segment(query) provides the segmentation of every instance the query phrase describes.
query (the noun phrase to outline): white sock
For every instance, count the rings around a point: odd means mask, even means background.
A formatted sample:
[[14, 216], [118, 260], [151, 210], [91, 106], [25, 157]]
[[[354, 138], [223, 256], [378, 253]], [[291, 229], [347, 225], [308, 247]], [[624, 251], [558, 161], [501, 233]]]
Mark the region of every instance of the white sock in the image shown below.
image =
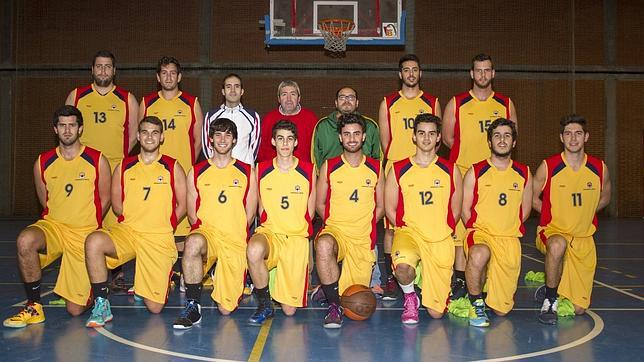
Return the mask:
[[403, 293], [407, 294], [415, 292], [413, 280], [412, 282], [406, 285], [401, 284], [400, 282], [398, 283], [401, 288], [401, 289], [403, 292]]

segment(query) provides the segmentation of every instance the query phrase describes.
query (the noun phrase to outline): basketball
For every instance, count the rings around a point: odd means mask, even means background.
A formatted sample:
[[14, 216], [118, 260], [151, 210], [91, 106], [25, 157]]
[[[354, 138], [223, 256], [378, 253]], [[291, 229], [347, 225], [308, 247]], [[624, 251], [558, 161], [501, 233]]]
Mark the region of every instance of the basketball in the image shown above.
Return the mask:
[[349, 287], [345, 290], [341, 298], [341, 305], [344, 309], [344, 315], [353, 320], [360, 321], [368, 319], [375, 311], [376, 307], [376, 299], [370, 288], [363, 285], [356, 284]]

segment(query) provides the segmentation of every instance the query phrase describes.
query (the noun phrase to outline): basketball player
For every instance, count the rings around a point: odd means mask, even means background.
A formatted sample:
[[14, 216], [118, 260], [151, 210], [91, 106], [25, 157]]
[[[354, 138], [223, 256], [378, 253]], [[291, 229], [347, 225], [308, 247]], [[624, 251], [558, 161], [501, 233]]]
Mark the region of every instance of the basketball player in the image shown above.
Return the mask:
[[[429, 113], [441, 117], [441, 110], [438, 98], [424, 92], [420, 87], [420, 81], [422, 74], [419, 58], [413, 54], [407, 54], [400, 58], [398, 75], [401, 82], [401, 89], [386, 96], [380, 104], [379, 115], [380, 138], [382, 147], [385, 151], [385, 157], [387, 161], [385, 168], [385, 175], [389, 174], [393, 162], [405, 159], [413, 155], [416, 149], [412, 141], [414, 119], [420, 113]], [[393, 237], [393, 229], [385, 223], [384, 249], [386, 272], [386, 283], [382, 300], [397, 300], [397, 284], [392, 272], [391, 248]]]
[[166, 302], [168, 292], [171, 269], [177, 257], [177, 253], [173, 233], [178, 221], [184, 216], [186, 208], [185, 174], [179, 163], [173, 158], [160, 154], [159, 150], [163, 139], [163, 122], [155, 116], [149, 116], [142, 119], [138, 126], [137, 139], [142, 147], [139, 155], [129, 157], [116, 167], [112, 182], [113, 209], [119, 216], [119, 223], [109, 229], [102, 229], [89, 234], [85, 243], [86, 263], [94, 298], [94, 307], [91, 315], [86, 324], [87, 327], [100, 327], [113, 319], [108, 298], [107, 270], [137, 258], [134, 285], [137, 295], [141, 296], [148, 310], [152, 313], [160, 313]]
[[276, 151], [272, 146], [272, 127], [280, 120], [290, 120], [296, 125], [298, 136], [298, 145], [294, 152], [294, 156], [303, 161], [311, 163], [311, 143], [314, 129], [317, 122], [317, 117], [310, 109], [302, 107], [300, 103], [301, 95], [299, 86], [295, 81], [289, 80], [285, 80], [279, 84], [277, 92], [279, 107], [269, 112], [264, 118], [261, 125], [261, 141], [257, 161], [271, 161], [276, 155]]
[[562, 120], [560, 138], [564, 148], [563, 152], [552, 156], [543, 161], [535, 175], [533, 194], [533, 208], [541, 213], [536, 240], [537, 247], [545, 256], [545, 270], [546, 274], [545, 297], [538, 320], [545, 324], [557, 324], [558, 295], [568, 299], [573, 303], [576, 314], [583, 314], [590, 304], [594, 274], [597, 260], [593, 236], [597, 227], [596, 212], [609, 204], [611, 196], [611, 184], [607, 168], [603, 161], [585, 153], [585, 144], [588, 140], [589, 134], [586, 129], [586, 119], [577, 115], [569, 115]]
[[[471, 307], [469, 314], [469, 324], [478, 327], [489, 327], [489, 320], [485, 310], [486, 304], [500, 316], [504, 316], [513, 308], [515, 291], [520, 270], [521, 246], [518, 238], [524, 234], [524, 222], [530, 214], [532, 198], [531, 174], [528, 167], [511, 159], [511, 153], [516, 144], [516, 127], [514, 122], [504, 118], [499, 118], [491, 123], [487, 130], [488, 145], [491, 151], [490, 158], [476, 163], [469, 169], [464, 177], [462, 219], [467, 229], [465, 251], [467, 259], [466, 268], [466, 280]], [[482, 295], [484, 283], [487, 285], [487, 296], [484, 302]]]
[[186, 239], [183, 260], [183, 273], [186, 289], [186, 307], [172, 325], [176, 329], [187, 329], [201, 322], [201, 303], [202, 277], [216, 261], [214, 289], [211, 295], [221, 314], [228, 315], [236, 309], [243, 292], [246, 273], [246, 246], [249, 226], [254, 219], [257, 207], [257, 181], [252, 167], [232, 157], [232, 151], [237, 139], [237, 130], [234, 122], [226, 118], [219, 118], [210, 123], [210, 138], [208, 142], [213, 145], [215, 152], [211, 159], [200, 162], [188, 172], [187, 185], [188, 214], [194, 229]]
[[4, 327], [19, 328], [46, 321], [40, 299], [42, 269], [63, 255], [60, 269], [54, 292], [65, 299], [67, 311], [74, 316], [80, 315], [88, 306], [90, 294], [90, 286], [85, 267], [84, 240], [89, 233], [101, 226], [103, 214], [107, 211], [110, 201], [110, 172], [108, 160], [98, 151], [82, 145], [79, 139], [83, 131], [83, 117], [81, 112], [73, 106], [66, 105], [58, 109], [53, 115], [53, 129], [58, 138], [58, 147], [40, 154], [34, 165], [34, 179], [38, 198], [43, 209], [42, 218], [22, 231], [16, 241], [18, 265], [27, 296], [27, 304], [19, 313], [5, 320]]
[[[272, 160], [260, 162], [257, 169], [259, 196], [259, 212], [261, 216], [261, 224], [249, 241], [247, 248], [248, 268], [255, 286], [254, 292], [258, 301], [257, 311], [248, 319], [251, 325], [261, 325], [267, 319], [273, 317], [274, 311], [271, 300], [271, 295], [280, 304], [285, 315], [292, 316], [298, 307], [305, 307], [307, 303], [309, 247], [309, 237], [312, 231], [311, 221], [315, 207], [315, 173], [312, 164], [298, 159], [292, 154], [298, 143], [298, 129], [292, 121], [281, 120], [274, 125], [272, 131], [272, 143], [277, 151], [277, 156]], [[269, 294], [269, 272], [274, 269], [274, 286]]]
[[[341, 155], [325, 161], [321, 166], [317, 185], [316, 210], [324, 219], [324, 225], [318, 234], [315, 243], [317, 271], [321, 282], [321, 287], [329, 304], [324, 321], [324, 328], [340, 328], [342, 324], [342, 310], [340, 306], [340, 296], [347, 287], [356, 284], [369, 286], [373, 267], [376, 260], [374, 250], [376, 242], [376, 222], [384, 215], [383, 200], [383, 187], [380, 161], [362, 154], [361, 148], [366, 138], [366, 121], [358, 114], [345, 114], [338, 117], [337, 132], [344, 151]], [[338, 264], [341, 260], [342, 266], [341, 274]]]
[[215, 152], [214, 146], [209, 143], [210, 136], [209, 134], [210, 124], [215, 120], [219, 118], [227, 118], [231, 120], [235, 123], [237, 130], [238, 138], [232, 150], [232, 157], [245, 163], [253, 166], [255, 165], [260, 141], [260, 118], [258, 113], [253, 109], [241, 103], [241, 99], [244, 93], [243, 83], [241, 78], [238, 74], [232, 73], [225, 76], [222, 83], [222, 95], [225, 101], [217, 108], [213, 109], [206, 114], [204, 121], [204, 125], [202, 135], [202, 147], [205, 158], [212, 158]]
[[419, 319], [418, 312], [420, 302], [414, 288], [414, 281], [416, 277], [416, 267], [422, 260], [422, 303], [432, 318], [442, 318], [450, 291], [451, 267], [454, 261], [454, 250], [451, 236], [461, 212], [462, 196], [462, 178], [458, 169], [454, 164], [436, 155], [437, 146], [440, 142], [440, 118], [428, 113], [422, 113], [415, 118], [413, 140], [416, 145], [416, 153], [408, 158], [394, 163], [386, 182], [386, 210], [391, 223], [396, 226], [392, 249], [396, 277], [404, 295], [404, 309], [401, 318], [403, 324], [417, 324]]
[[[155, 116], [162, 120], [164, 130], [163, 134], [164, 140], [160, 148], [160, 153], [173, 158], [177, 160], [184, 170], [189, 170], [197, 160], [201, 147], [201, 132], [203, 115], [198, 98], [180, 89], [182, 75], [180, 63], [173, 57], [164, 56], [158, 61], [156, 77], [161, 89], [143, 97], [139, 109], [139, 119], [149, 116]], [[189, 218], [183, 218], [177, 227], [175, 236], [186, 236], [190, 230]]]
[[[495, 72], [491, 57], [485, 54], [478, 54], [472, 60], [470, 75], [472, 82], [472, 88], [468, 91], [454, 96], [448, 103], [445, 109], [443, 128], [443, 143], [450, 148], [450, 161], [456, 164], [463, 176], [474, 163], [490, 157], [490, 150], [488, 146], [486, 130], [491, 122], [499, 118], [505, 118], [517, 123], [517, 118], [515, 108], [511, 99], [493, 90], [492, 83], [495, 76]], [[451, 299], [455, 300], [466, 295], [465, 274], [465, 256], [463, 250], [463, 241], [465, 234], [465, 228], [460, 220], [457, 225], [455, 242], [456, 254], [454, 267], [455, 271], [452, 286]]]

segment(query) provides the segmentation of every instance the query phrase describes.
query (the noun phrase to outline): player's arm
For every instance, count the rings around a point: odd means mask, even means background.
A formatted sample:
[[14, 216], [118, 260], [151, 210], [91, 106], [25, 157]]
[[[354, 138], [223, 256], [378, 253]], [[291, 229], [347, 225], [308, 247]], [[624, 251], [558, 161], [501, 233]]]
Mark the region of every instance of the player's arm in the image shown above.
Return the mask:
[[312, 221], [315, 215], [316, 203], [316, 186], [317, 188], [315, 170], [312, 170], [311, 177], [311, 190], [308, 201], [308, 206], [307, 204], [309, 217]]
[[532, 206], [535, 211], [541, 213], [542, 205], [542, 200], [539, 198], [545, 185], [546, 180], [547, 176], [547, 162], [543, 161], [537, 170], [534, 176], [532, 184]]
[[440, 103], [438, 98], [436, 98], [434, 113], [437, 117], [442, 118], [442, 111]]
[[34, 181], [37, 196], [42, 208], [45, 209], [46, 207], [47, 195], [46, 186], [42, 179], [40, 168], [40, 157], [38, 157], [35, 162], [33, 167]]
[[461, 215], [462, 204], [463, 198], [463, 185], [462, 176], [458, 167], [454, 164], [453, 173], [454, 191], [451, 197], [451, 210], [453, 218], [457, 223]]
[[509, 106], [510, 114], [510, 120], [514, 122], [517, 130], [518, 132], [518, 121], [516, 111], [514, 104], [510, 98]]
[[65, 105], [74, 105], [75, 100], [76, 96], [76, 89], [73, 89], [68, 95], [65, 102]]
[[121, 169], [122, 163], [119, 163], [115, 169], [112, 175], [111, 186], [111, 203], [113, 212], [118, 216], [122, 215], [123, 211], [122, 191], [121, 178]]
[[441, 132], [442, 136], [442, 140], [445, 145], [450, 148], [453, 146], [454, 140], [454, 130], [456, 121], [455, 116], [455, 98], [452, 98], [447, 104], [445, 109], [445, 113], [442, 119], [442, 128]]
[[528, 177], [523, 193], [521, 206], [522, 210], [522, 222], [526, 221], [530, 215], [532, 209], [533, 195], [533, 188], [531, 187], [533, 182], [531, 173], [528, 167], [527, 177]]
[[138, 115], [137, 119], [139, 123], [143, 118], [144, 118], [146, 110], [145, 104], [145, 100], [146, 99], [142, 98], [138, 110]]
[[198, 98], [195, 98], [195, 102], [193, 107], [193, 111], [195, 119], [195, 123], [193, 129], [193, 134], [192, 136], [194, 140], [194, 157], [195, 163], [199, 156], [201, 150], [203, 122], [202, 121], [204, 118], [203, 114], [202, 109], [198, 100]]
[[102, 212], [104, 216], [109, 209], [111, 202], [111, 172], [109, 163], [105, 156], [101, 155], [99, 162], [99, 170], [98, 191], [101, 202]]
[[603, 164], [603, 182], [602, 189], [600, 195], [600, 199], [597, 207], [597, 211], [602, 209], [609, 204], [611, 197], [611, 187], [612, 187], [610, 178], [608, 170], [605, 164]]
[[194, 184], [194, 168], [191, 168], [188, 173], [186, 179], [186, 186], [187, 214], [190, 224], [195, 224], [197, 220], [196, 202], [198, 198], [198, 192]]
[[327, 174], [328, 164], [325, 160], [322, 165], [319, 171], [319, 175], [317, 181], [316, 209], [317, 214], [322, 218], [324, 218], [326, 211], [326, 200], [328, 189], [328, 181]]
[[380, 105], [379, 112], [378, 122], [380, 137], [380, 142], [383, 152], [386, 152], [388, 146], [390, 142], [390, 129], [386, 99], [383, 99]]
[[245, 212], [246, 210], [247, 224], [250, 226], [255, 219], [258, 206], [258, 188], [256, 174], [256, 169], [251, 167], [251, 175], [249, 179], [249, 184], [246, 199]]
[[[258, 202], [257, 203], [257, 215], [261, 216], [263, 214], [264, 210], [263, 204], [261, 196], [261, 193], [259, 189], [259, 167], [257, 167], [256, 177], [257, 185], [258, 185], [257, 198]], [[261, 218], [259, 221], [261, 222]]]
[[399, 186], [396, 181], [393, 166], [385, 178], [384, 199], [385, 213], [387, 218], [392, 225], [395, 225], [396, 219], [396, 210], [398, 206], [398, 202]]
[[176, 161], [174, 169], [174, 190], [176, 198], [176, 202], [174, 210], [177, 222], [180, 221], [186, 214], [187, 195], [186, 186], [186, 175], [183, 169], [180, 164]]
[[471, 209], [473, 201], [473, 195], [475, 180], [473, 168], [471, 168], [467, 171], [463, 181], [463, 199], [461, 211], [461, 218], [465, 226], [469, 220], [471, 216]]
[[376, 202], [376, 206], [375, 213], [376, 221], [378, 221], [384, 216], [385, 212], [384, 201], [385, 187], [385, 183], [383, 173], [384, 175], [384, 170], [381, 170], [376, 185], [375, 190]]
[[138, 123], [139, 109], [135, 96], [129, 92], [128, 97], [128, 106], [129, 110], [128, 123], [128, 155], [132, 150], [136, 142], [136, 135], [138, 127]]

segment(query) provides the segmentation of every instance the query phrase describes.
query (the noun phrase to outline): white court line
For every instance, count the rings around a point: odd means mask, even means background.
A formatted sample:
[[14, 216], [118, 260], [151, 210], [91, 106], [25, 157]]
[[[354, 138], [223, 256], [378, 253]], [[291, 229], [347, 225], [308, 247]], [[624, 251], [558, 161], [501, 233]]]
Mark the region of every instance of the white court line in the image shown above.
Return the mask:
[[230, 360], [214, 358], [182, 353], [171, 351], [149, 346], [132, 341], [121, 337], [112, 333], [104, 328], [95, 328], [96, 331], [102, 335], [116, 342], [127, 345], [132, 347], [152, 352], [175, 357], [204, 361], [229, 362], [239, 362], [236, 360]]
[[[639, 300], [644, 302], [644, 297], [628, 292], [599, 281], [595, 280], [594, 279], [594, 283], [610, 289], [623, 294]], [[544, 264], [544, 262], [535, 258], [529, 256], [524, 254], [522, 254], [522, 256], [528, 259]]]

